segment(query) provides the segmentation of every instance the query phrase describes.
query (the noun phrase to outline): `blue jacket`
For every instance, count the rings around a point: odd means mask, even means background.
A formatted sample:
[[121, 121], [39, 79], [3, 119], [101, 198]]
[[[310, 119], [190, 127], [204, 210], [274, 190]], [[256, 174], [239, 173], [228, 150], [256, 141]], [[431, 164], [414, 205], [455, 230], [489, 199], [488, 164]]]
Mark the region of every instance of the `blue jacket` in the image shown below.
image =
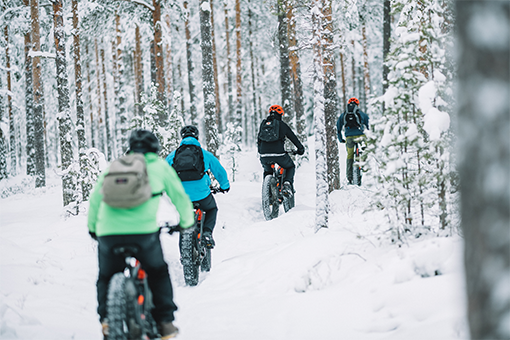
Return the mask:
[[[210, 187], [211, 181], [208, 175], [206, 173], [200, 180], [190, 181], [183, 181], [182, 184], [191, 201], [195, 202], [205, 198], [211, 194]], [[201, 148], [204, 156], [204, 161], [205, 171], [210, 170], [219, 183], [221, 189], [228, 189], [230, 186], [227, 173], [217, 158], [210, 152]], [[185, 144], [191, 144], [201, 146], [198, 140], [193, 137], [187, 137], [182, 140], [180, 145]], [[172, 166], [176, 150], [175, 150], [167, 156], [166, 161]]]
[[[364, 125], [368, 130], [369, 128], [369, 116], [360, 110], [359, 112], [361, 117], [361, 124], [362, 122], [361, 128], [350, 128], [346, 127], [344, 133], [345, 137], [363, 135], [364, 133]], [[341, 132], [344, 127], [344, 117], [345, 113], [346, 112], [342, 113], [337, 121], [337, 130], [338, 138], [341, 142], [343, 140]]]

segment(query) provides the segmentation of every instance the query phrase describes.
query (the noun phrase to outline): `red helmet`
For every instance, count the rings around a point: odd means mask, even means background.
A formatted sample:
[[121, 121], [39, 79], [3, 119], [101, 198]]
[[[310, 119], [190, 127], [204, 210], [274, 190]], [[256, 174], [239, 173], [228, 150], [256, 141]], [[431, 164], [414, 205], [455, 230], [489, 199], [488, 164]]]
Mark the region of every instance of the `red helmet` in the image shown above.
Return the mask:
[[271, 113], [275, 112], [282, 116], [284, 115], [284, 111], [282, 107], [279, 105], [272, 105], [269, 109], [269, 114], [273, 114]]
[[348, 104], [349, 104], [353, 102], [357, 105], [359, 106], [359, 100], [357, 98], [353, 97], [348, 100]]

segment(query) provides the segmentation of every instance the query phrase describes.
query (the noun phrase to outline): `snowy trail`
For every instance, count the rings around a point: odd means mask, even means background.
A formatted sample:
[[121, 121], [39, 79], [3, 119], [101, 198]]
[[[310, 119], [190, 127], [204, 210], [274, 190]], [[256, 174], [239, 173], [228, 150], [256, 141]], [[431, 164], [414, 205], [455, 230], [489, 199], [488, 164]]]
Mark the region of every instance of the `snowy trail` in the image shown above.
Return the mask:
[[[219, 208], [218, 220], [214, 234], [217, 246], [213, 251], [213, 266], [210, 273], [201, 274], [200, 283], [195, 287], [185, 286], [180, 263], [177, 235], [162, 235], [162, 241], [172, 280], [177, 305], [176, 324], [181, 329], [180, 340], [321, 339], [466, 339], [461, 263], [461, 240], [454, 238], [444, 239], [432, 238], [401, 248], [380, 244], [371, 236], [381, 217], [375, 213], [363, 213], [368, 192], [352, 186], [335, 192], [330, 196], [330, 229], [313, 232], [315, 194], [313, 165], [305, 164], [296, 173], [296, 207], [287, 214], [282, 211], [276, 220], [265, 221], [260, 207], [261, 169], [254, 151], [241, 154], [239, 177], [228, 194], [215, 195]], [[62, 215], [60, 186], [56, 185], [40, 193], [15, 195], [2, 200], [0, 206], [0, 339], [101, 339], [95, 308], [95, 282], [97, 274], [96, 244], [87, 235], [85, 214], [63, 220]], [[434, 276], [434, 271], [440, 271], [442, 275]]]

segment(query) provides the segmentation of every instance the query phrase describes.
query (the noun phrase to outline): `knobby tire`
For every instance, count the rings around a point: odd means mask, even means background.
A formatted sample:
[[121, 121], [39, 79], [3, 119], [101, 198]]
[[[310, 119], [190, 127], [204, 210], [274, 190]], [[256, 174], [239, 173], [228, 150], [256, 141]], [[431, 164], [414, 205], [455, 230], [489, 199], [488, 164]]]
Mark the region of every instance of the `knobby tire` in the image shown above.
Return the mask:
[[284, 197], [283, 204], [284, 209], [285, 213], [286, 213], [295, 206], [295, 199], [294, 195], [289, 196], [291, 197]]
[[207, 248], [205, 250], [205, 255], [202, 261], [201, 266], [201, 271], [204, 272], [209, 272], [211, 268], [211, 249]]
[[123, 273], [116, 273], [110, 280], [107, 297], [107, 314], [109, 330], [108, 340], [126, 340], [128, 339], [125, 327], [127, 328], [127, 301], [126, 297], [125, 286], [127, 279]]
[[194, 232], [182, 232], [181, 235], [181, 262], [183, 266], [184, 275], [185, 283], [190, 286], [195, 286], [198, 284], [199, 272], [199, 265], [198, 261], [199, 255], [196, 248], [194, 246]]
[[276, 182], [275, 178], [271, 175], [267, 175], [264, 179], [262, 190], [262, 207], [265, 219], [267, 220], [271, 220], [278, 217], [279, 211], [279, 204], [277, 196], [276, 187]]

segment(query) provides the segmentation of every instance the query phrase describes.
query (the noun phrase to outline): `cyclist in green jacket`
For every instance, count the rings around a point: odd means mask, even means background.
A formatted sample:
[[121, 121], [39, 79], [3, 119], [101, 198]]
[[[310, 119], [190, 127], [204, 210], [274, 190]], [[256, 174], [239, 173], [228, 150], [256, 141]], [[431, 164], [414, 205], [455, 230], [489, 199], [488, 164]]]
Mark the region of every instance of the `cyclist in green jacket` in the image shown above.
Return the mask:
[[[124, 244], [137, 244], [140, 249], [137, 256], [148, 275], [148, 282], [153, 295], [154, 308], [153, 316], [160, 328], [162, 339], [167, 339], [177, 335], [178, 330], [173, 324], [174, 312], [177, 308], [173, 300], [173, 292], [167, 265], [164, 260], [159, 237], [159, 227], [157, 221], [157, 213], [159, 205], [160, 195], [155, 196], [138, 206], [131, 208], [114, 208], [106, 204], [102, 199], [101, 187], [108, 169], [99, 177], [90, 197], [90, 205], [88, 217], [88, 227], [90, 235], [98, 241], [99, 274], [97, 284], [98, 314], [103, 327], [103, 333], [107, 338], [108, 328], [106, 317], [106, 308], [107, 290], [110, 279], [116, 272], [122, 272], [125, 266], [123, 257], [112, 254], [112, 248], [117, 245]], [[159, 141], [151, 132], [144, 130], [135, 130], [131, 135], [129, 139], [130, 152], [144, 153], [150, 185], [153, 193], [165, 192], [175, 206], [180, 216], [179, 226], [184, 229], [191, 227], [194, 222], [194, 213], [192, 204], [181, 183], [174, 169], [166, 162], [157, 155], [159, 148]]]

